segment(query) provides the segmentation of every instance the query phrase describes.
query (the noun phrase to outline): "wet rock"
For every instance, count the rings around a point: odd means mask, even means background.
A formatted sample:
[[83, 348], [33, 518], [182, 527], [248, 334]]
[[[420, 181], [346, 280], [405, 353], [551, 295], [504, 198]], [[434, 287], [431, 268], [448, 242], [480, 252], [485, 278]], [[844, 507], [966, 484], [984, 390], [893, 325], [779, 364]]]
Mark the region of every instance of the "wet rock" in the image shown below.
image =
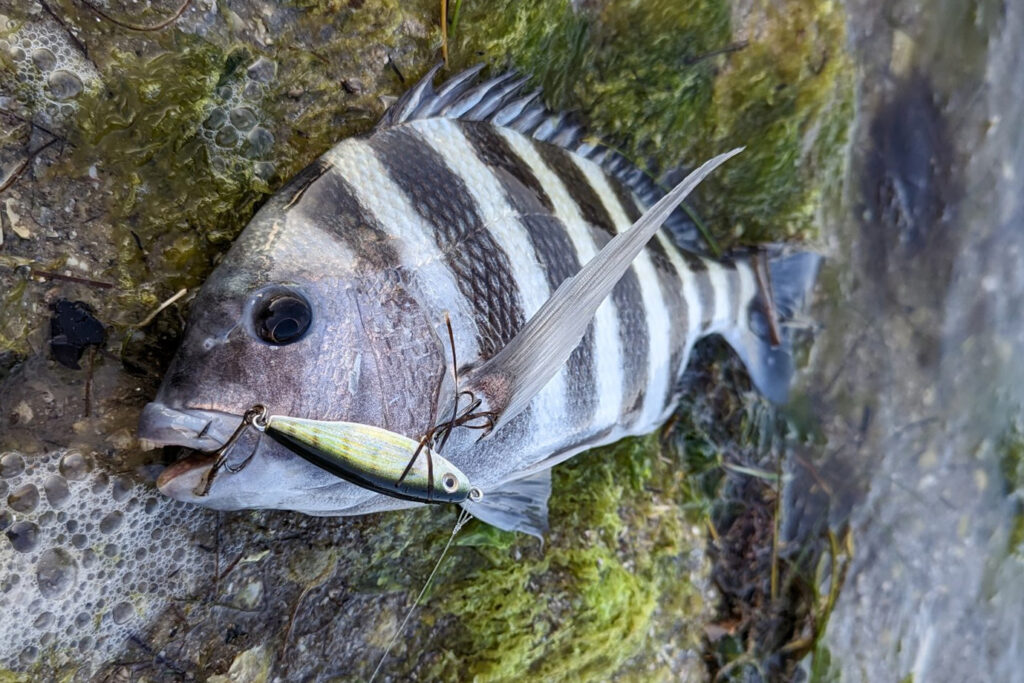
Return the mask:
[[255, 113], [249, 107], [241, 107], [230, 111], [229, 119], [232, 125], [239, 131], [249, 131], [255, 124], [257, 119]]
[[80, 480], [84, 479], [89, 470], [88, 462], [80, 452], [76, 451], [68, 451], [61, 459], [59, 465], [59, 470], [63, 476], [69, 480]]
[[25, 465], [24, 460], [20, 454], [12, 452], [8, 452], [0, 456], [0, 477], [5, 478], [12, 478], [24, 471]]
[[272, 134], [266, 129], [257, 125], [247, 135], [247, 142], [246, 155], [252, 158], [257, 158], [265, 156], [270, 150], [273, 145], [274, 139]]
[[231, 665], [227, 674], [210, 676], [208, 683], [265, 683], [269, 676], [269, 657], [263, 645], [243, 652], [236, 656]]
[[134, 614], [135, 612], [134, 608], [131, 603], [125, 601], [115, 605], [111, 612], [111, 617], [115, 623], [120, 624], [126, 623]]
[[47, 72], [53, 69], [56, 64], [56, 55], [50, 50], [46, 48], [38, 48], [32, 51], [31, 57], [32, 61], [40, 71]]
[[264, 588], [262, 581], [258, 580], [253, 580], [244, 584], [231, 598], [230, 603], [235, 608], [245, 611], [254, 611], [259, 608], [263, 600]]
[[208, 130], [218, 130], [224, 126], [228, 118], [226, 110], [222, 107], [215, 107], [210, 112], [203, 124]]
[[67, 482], [64, 478], [58, 475], [50, 475], [44, 484], [44, 490], [47, 500], [51, 507], [57, 508], [64, 504], [67, 500], [70, 494]]
[[268, 83], [272, 81], [276, 75], [277, 69], [276, 63], [265, 57], [260, 57], [247, 68], [247, 76], [252, 80], [263, 83]]

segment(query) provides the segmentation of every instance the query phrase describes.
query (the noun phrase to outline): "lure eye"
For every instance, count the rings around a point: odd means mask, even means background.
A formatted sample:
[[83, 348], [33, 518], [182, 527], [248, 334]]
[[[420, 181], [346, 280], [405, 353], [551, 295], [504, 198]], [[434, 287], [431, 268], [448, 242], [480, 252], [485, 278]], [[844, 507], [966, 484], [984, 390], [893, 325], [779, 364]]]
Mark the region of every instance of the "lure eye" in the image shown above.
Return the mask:
[[259, 337], [267, 343], [280, 346], [289, 344], [299, 340], [309, 328], [312, 318], [312, 311], [308, 302], [297, 293], [290, 291], [271, 294], [257, 304], [254, 310], [254, 328]]
[[453, 473], [446, 473], [442, 478], [441, 482], [444, 489], [447, 493], [454, 493], [458, 488], [459, 481]]

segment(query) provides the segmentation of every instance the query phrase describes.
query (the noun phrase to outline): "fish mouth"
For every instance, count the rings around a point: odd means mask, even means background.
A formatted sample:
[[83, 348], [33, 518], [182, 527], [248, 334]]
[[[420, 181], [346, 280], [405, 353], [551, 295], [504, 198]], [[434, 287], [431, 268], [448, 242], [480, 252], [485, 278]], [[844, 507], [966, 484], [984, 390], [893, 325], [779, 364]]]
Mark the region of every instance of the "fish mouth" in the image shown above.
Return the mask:
[[194, 452], [182, 459], [167, 467], [159, 476], [156, 483], [160, 492], [169, 497], [183, 502], [194, 502], [200, 497], [195, 493], [206, 480], [212, 467], [217, 458], [215, 454]]
[[173, 408], [161, 403], [154, 402], [146, 405], [141, 414], [138, 433], [140, 438], [154, 447], [161, 446], [179, 446], [201, 451], [214, 451], [225, 443], [238, 426], [242, 416], [220, 411], [195, 408]]
[[201, 502], [195, 492], [209, 475], [210, 470], [217, 458], [216, 450], [226, 443], [237, 427], [241, 416], [225, 412], [194, 408], [172, 408], [162, 403], [154, 402], [146, 405], [141, 414], [138, 433], [141, 440], [150, 447], [169, 446], [182, 446], [185, 456], [165, 469], [159, 476], [156, 483], [161, 493], [173, 499], [189, 502]]

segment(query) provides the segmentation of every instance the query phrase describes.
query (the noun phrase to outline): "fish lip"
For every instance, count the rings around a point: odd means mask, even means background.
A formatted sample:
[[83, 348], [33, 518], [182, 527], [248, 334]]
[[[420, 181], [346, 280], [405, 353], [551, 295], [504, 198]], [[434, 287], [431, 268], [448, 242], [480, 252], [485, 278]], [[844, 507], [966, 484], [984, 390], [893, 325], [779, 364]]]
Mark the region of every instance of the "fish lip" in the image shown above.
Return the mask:
[[216, 454], [196, 452], [191, 454], [185, 458], [174, 463], [163, 470], [157, 479], [156, 486], [161, 493], [173, 499], [186, 502], [195, 502], [198, 498], [195, 492], [199, 485], [205, 478], [216, 459]]
[[140, 439], [150, 442], [153, 446], [180, 446], [201, 451], [211, 451], [219, 448], [230, 438], [242, 416], [220, 411], [197, 408], [174, 408], [158, 402], [151, 402], [145, 406], [140, 416], [138, 432]]

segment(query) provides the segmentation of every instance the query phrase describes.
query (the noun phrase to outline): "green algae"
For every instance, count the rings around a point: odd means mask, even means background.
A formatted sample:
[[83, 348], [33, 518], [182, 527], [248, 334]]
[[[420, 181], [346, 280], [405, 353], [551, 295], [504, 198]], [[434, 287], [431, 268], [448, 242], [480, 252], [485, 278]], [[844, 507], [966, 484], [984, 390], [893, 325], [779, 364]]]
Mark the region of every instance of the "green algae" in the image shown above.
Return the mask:
[[602, 137], [655, 176], [680, 164], [693, 165], [730, 147], [746, 146], [743, 156], [704, 183], [696, 206], [717, 239], [726, 243], [817, 238], [816, 218], [825, 197], [841, 176], [848, 129], [852, 116], [852, 66], [846, 52], [843, 8], [835, 3], [790, 2], [744, 18], [734, 27], [729, 3], [720, 1], [610, 3], [597, 12], [574, 12], [560, 0], [484, 3], [463, 2], [459, 33], [452, 38], [453, 62], [459, 67], [479, 60], [481, 54], [492, 64], [512, 63], [545, 89], [545, 100], [555, 109], [578, 111], [590, 132]]
[[1014, 499], [1014, 510], [1007, 542], [1007, 552], [1024, 559], [1024, 429], [1019, 422], [1015, 422], [1000, 439], [996, 447], [999, 457], [1000, 470], [1003, 478], [1005, 493]]
[[127, 53], [115, 54], [105, 80], [107, 89], [85, 99], [74, 139], [75, 153], [72, 163], [79, 168], [95, 164], [108, 182], [114, 242], [117, 246], [117, 261], [111, 273], [122, 291], [143, 296], [148, 307], [159, 303], [158, 293], [145, 286], [156, 280], [169, 289], [196, 285], [208, 271], [212, 255], [239, 232], [257, 199], [270, 190], [268, 185], [239, 162], [218, 171], [214, 166], [210, 149], [198, 132], [217, 96], [216, 89], [224, 73], [231, 68], [230, 58], [213, 45], [182, 33], [171, 33], [162, 52], [142, 59]]
[[683, 506], [688, 495], [680, 463], [663, 457], [657, 437], [627, 440], [580, 456], [555, 471], [550, 511], [552, 530], [542, 549], [536, 540], [500, 534], [470, 528], [426, 604], [436, 623], [446, 614], [455, 617], [455, 623], [430, 640], [435, 653], [424, 661], [412, 660], [408, 674], [431, 679], [457, 676], [481, 681], [508, 680], [527, 674], [543, 680], [594, 679], [616, 672], [648, 675], [660, 665], [652, 657], [662, 642], [651, 643], [652, 628], [663, 638], [670, 623], [683, 640], [682, 649], [696, 650], [700, 639], [694, 618], [705, 609], [693, 576], [700, 573], [686, 558], [701, 535], [694, 531], [695, 518]]

